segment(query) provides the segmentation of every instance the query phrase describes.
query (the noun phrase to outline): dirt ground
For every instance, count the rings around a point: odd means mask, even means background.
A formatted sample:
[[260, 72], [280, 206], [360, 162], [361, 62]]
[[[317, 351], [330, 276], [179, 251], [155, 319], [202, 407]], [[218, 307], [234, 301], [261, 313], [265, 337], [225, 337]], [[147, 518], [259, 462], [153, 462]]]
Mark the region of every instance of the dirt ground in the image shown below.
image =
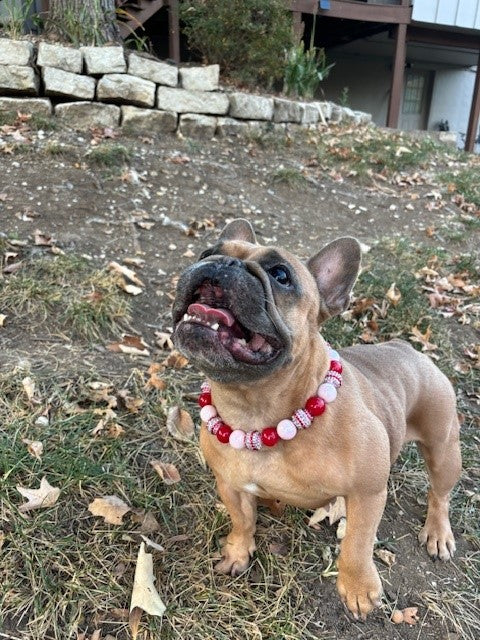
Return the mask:
[[[213, 239], [226, 221], [238, 216], [251, 219], [263, 243], [284, 245], [305, 258], [336, 237], [349, 234], [358, 238], [367, 252], [383, 238], [396, 239], [414, 248], [419, 245], [475, 255], [480, 245], [479, 228], [467, 233], [461, 223], [461, 211], [428, 179], [397, 185], [375, 177], [363, 185], [353, 177], [312, 161], [315, 146], [307, 135], [280, 144], [257, 141], [189, 141], [171, 137], [159, 138], [122, 136], [110, 141], [103, 132], [81, 134], [58, 130], [32, 136], [31, 149], [0, 155], [0, 236], [29, 241], [25, 251], [33, 258], [49, 249], [31, 242], [36, 229], [53, 238], [56, 246], [66, 253], [86, 257], [94, 267], [102, 267], [112, 260], [120, 263], [126, 258], [142, 258], [145, 266], [137, 271], [145, 285], [144, 293], [132, 299], [131, 329], [153, 347], [156, 332], [171, 330], [170, 306], [175, 278]], [[458, 547], [456, 559], [449, 564], [433, 563], [415, 539], [425, 510], [425, 476], [419, 475], [418, 495], [402, 493], [406, 463], [404, 459], [395, 466], [388, 503], [377, 537], [395, 550], [396, 562], [390, 569], [377, 560], [388, 603], [365, 623], [353, 622], [338, 601], [333, 577], [311, 575], [316, 557], [305, 557], [296, 565], [294, 556], [288, 570], [294, 572], [302, 594], [292, 594], [308, 619], [303, 632], [275, 630], [268, 635], [250, 627], [222, 632], [222, 620], [215, 620], [210, 638], [264, 638], [411, 639], [452, 640], [475, 637], [473, 628], [452, 621], [451, 585], [456, 594], [471, 590], [469, 567], [479, 550], [471, 536], [463, 536], [461, 523], [453, 521]], [[122, 358], [106, 349], [101, 339], [85, 345], [72, 362], [72, 346], [64, 335], [50, 332], [48, 320], [31, 327], [28, 323], [7, 322], [0, 330], [0, 364], [4, 373], [26, 359], [38, 369], [70, 374], [90, 365], [107, 376], [127, 379], [132, 369], [144, 364], [142, 359]], [[119, 167], [96, 166], [87, 160], [91, 149], [106, 144], [121, 144], [130, 150], [130, 159]], [[415, 626], [393, 625], [388, 618], [393, 608], [418, 607], [420, 620]], [[281, 542], [291, 549], [304, 515], [291, 512], [281, 530]], [[454, 326], [458, 345], [478, 341], [478, 326]], [[302, 528], [302, 535], [312, 541], [318, 535], [335, 545], [335, 530], [322, 525], [319, 531]], [[242, 580], [251, 585], [253, 600], [263, 568], [255, 563]], [[237, 581], [215, 577], [217, 589], [235, 592]], [[29, 637], [26, 631], [8, 624], [1, 637]], [[261, 515], [261, 526], [275, 535], [275, 521]], [[456, 489], [474, 491], [474, 478], [469, 477]], [[175, 637], [175, 627], [163, 627], [161, 637]], [[432, 176], [437, 168], [429, 164], [421, 175]], [[162, 563], [174, 563], [175, 555], [166, 555]], [[478, 616], [479, 609], [471, 602], [471, 617]], [[205, 554], [214, 555], [218, 549], [205, 547]], [[275, 588], [271, 585], [269, 598], [275, 599]], [[188, 556], [188, 545], [181, 553]]]

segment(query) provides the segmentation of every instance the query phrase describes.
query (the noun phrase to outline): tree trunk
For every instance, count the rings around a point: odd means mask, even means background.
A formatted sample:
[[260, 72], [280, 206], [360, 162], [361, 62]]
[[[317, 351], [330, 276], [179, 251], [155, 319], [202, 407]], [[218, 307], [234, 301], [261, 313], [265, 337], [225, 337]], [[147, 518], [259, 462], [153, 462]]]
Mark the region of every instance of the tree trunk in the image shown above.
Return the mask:
[[50, 0], [49, 6], [48, 29], [57, 36], [76, 45], [100, 45], [109, 42], [119, 42], [120, 38], [115, 11], [115, 0]]

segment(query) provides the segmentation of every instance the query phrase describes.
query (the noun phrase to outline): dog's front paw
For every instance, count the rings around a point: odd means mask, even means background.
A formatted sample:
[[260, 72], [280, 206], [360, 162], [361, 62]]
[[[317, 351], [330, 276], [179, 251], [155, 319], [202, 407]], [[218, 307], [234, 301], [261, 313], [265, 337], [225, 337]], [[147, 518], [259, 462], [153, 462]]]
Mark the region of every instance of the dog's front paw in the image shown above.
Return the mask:
[[376, 569], [373, 565], [368, 571], [357, 572], [349, 571], [340, 571], [337, 580], [337, 588], [342, 601], [356, 619], [360, 618], [364, 620], [369, 613], [376, 607], [380, 606], [382, 593], [382, 585]]
[[418, 534], [418, 538], [421, 545], [426, 545], [427, 551], [434, 560], [438, 558], [444, 561], [448, 561], [453, 557], [455, 550], [455, 540], [448, 519], [429, 517], [424, 526]]
[[215, 571], [225, 574], [231, 574], [233, 577], [239, 575], [245, 571], [250, 563], [250, 559], [256, 548], [255, 544], [253, 540], [248, 544], [244, 544], [227, 541], [221, 550], [222, 556], [222, 560], [215, 565]]

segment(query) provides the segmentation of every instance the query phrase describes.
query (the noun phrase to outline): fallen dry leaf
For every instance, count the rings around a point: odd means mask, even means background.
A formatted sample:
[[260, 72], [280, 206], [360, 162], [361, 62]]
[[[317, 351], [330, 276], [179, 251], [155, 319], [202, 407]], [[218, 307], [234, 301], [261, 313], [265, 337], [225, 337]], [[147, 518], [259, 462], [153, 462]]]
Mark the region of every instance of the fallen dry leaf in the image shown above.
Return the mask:
[[37, 402], [35, 398], [35, 383], [32, 379], [31, 377], [27, 376], [22, 381], [22, 385], [25, 393], [29, 402]]
[[160, 526], [157, 520], [154, 515], [150, 512], [146, 511], [142, 509], [137, 510], [133, 511], [131, 518], [134, 523], [140, 524], [139, 532], [143, 534], [151, 534], [156, 532], [160, 530]]
[[118, 392], [119, 399], [121, 399], [126, 409], [131, 413], [138, 413], [140, 407], [144, 404], [144, 400], [141, 398], [135, 397], [131, 395], [128, 389], [123, 389]]
[[27, 445], [27, 449], [30, 454], [37, 459], [40, 460], [43, 453], [43, 443], [39, 441], [33, 441], [23, 437], [22, 442]]
[[413, 327], [411, 330], [411, 334], [410, 339], [412, 342], [416, 342], [422, 345], [422, 351], [432, 351], [437, 349], [439, 346], [429, 342], [431, 335], [431, 328], [429, 325], [423, 335], [418, 327]]
[[119, 274], [126, 278], [135, 285], [142, 288], [145, 286], [141, 279], [139, 278], [133, 270], [124, 265], [121, 265], [115, 261], [111, 261], [108, 265], [108, 269], [114, 271]]
[[180, 409], [177, 405], [169, 409], [167, 416], [166, 425], [169, 432], [175, 439], [182, 441], [190, 441], [194, 434], [194, 423], [189, 413], [186, 410]]
[[390, 567], [395, 564], [396, 560], [395, 554], [385, 549], [375, 549], [374, 554], [377, 557], [387, 566]]
[[139, 294], [143, 293], [143, 289], [133, 284], [127, 284], [123, 278], [118, 279], [118, 285], [127, 293], [134, 296], [141, 295]]
[[19, 506], [19, 511], [23, 513], [34, 509], [51, 507], [56, 503], [60, 494], [60, 489], [50, 485], [45, 477], [43, 477], [40, 483], [39, 489], [30, 489], [17, 485], [16, 490], [29, 501]]
[[115, 342], [108, 345], [107, 349], [114, 352], [119, 352], [132, 355], [137, 355], [148, 356], [150, 353], [148, 346], [144, 341], [142, 337], [138, 336], [123, 334], [122, 338], [119, 342]]
[[150, 388], [154, 388], [160, 390], [164, 390], [166, 387], [166, 383], [159, 377], [158, 372], [164, 370], [163, 366], [157, 363], [154, 363], [148, 368], [147, 372], [150, 376], [145, 385], [146, 389]]
[[345, 517], [341, 517], [339, 521], [337, 528], [336, 535], [337, 539], [341, 540], [345, 537], [346, 533], [347, 520]]
[[153, 563], [152, 554], [145, 553], [145, 543], [142, 541], [138, 554], [130, 606], [129, 624], [132, 634], [134, 640], [137, 636], [140, 619], [143, 611], [151, 615], [162, 617], [166, 609], [154, 585], [155, 578], [153, 575]]
[[170, 333], [155, 331], [156, 340], [156, 344], [162, 349], [166, 349], [173, 350], [174, 346], [172, 341], [172, 337]]
[[35, 245], [40, 246], [51, 246], [55, 242], [51, 236], [44, 233], [38, 229], [37, 228], [34, 232], [34, 241]]
[[388, 300], [390, 301], [393, 306], [397, 306], [401, 299], [401, 293], [397, 287], [396, 288], [396, 283], [392, 283], [392, 284], [385, 295]]
[[114, 495], [110, 495], [102, 498], [95, 498], [88, 506], [88, 510], [95, 516], [103, 517], [106, 523], [117, 525], [123, 524], [122, 519], [125, 514], [130, 511], [130, 507], [121, 499]]
[[5, 314], [1, 314], [0, 312], [0, 327], [4, 327], [5, 323], [5, 321], [7, 317]]
[[406, 623], [410, 625], [414, 625], [419, 621], [418, 611], [418, 607], [409, 607], [402, 610], [394, 610], [391, 617], [392, 623], [397, 624]]
[[346, 505], [344, 497], [337, 497], [325, 506], [317, 509], [315, 511], [308, 521], [308, 525], [312, 526], [322, 521], [328, 517], [330, 526], [337, 521], [346, 516]]
[[168, 367], [176, 369], [181, 369], [188, 365], [188, 359], [179, 353], [178, 351], [174, 350], [162, 361], [161, 365], [164, 367]]
[[151, 466], [153, 467], [156, 472], [166, 485], [170, 485], [181, 481], [181, 477], [177, 469], [173, 464], [169, 463], [165, 463], [161, 461], [155, 459], [150, 461]]
[[454, 370], [463, 375], [469, 374], [472, 368], [470, 364], [466, 362], [462, 361], [458, 361], [454, 366]]
[[151, 547], [156, 550], [162, 552], [166, 551], [165, 550], [160, 544], [156, 543], [146, 536], [142, 534], [141, 533], [141, 537], [144, 541], [146, 545]]
[[189, 163], [192, 160], [187, 156], [176, 155], [169, 160], [174, 164], [179, 164], [181, 165]]

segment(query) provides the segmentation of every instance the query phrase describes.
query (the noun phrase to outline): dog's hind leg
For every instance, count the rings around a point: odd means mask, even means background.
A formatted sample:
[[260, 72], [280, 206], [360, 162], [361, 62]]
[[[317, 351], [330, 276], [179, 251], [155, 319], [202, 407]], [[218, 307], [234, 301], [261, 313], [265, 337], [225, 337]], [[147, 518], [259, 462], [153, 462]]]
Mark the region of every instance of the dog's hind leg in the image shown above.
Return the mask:
[[256, 522], [257, 499], [254, 495], [234, 490], [217, 475], [217, 487], [220, 497], [232, 520], [232, 528], [221, 551], [223, 558], [215, 567], [216, 572], [238, 575], [247, 569], [251, 556], [256, 548], [254, 538]]
[[455, 549], [455, 543], [448, 515], [450, 492], [458, 480], [461, 472], [461, 456], [459, 442], [459, 426], [456, 414], [451, 419], [445, 434], [442, 430], [432, 424], [432, 428], [423, 433], [422, 439], [417, 442], [425, 460], [429, 475], [430, 483], [426, 521], [418, 536], [420, 543], [425, 544], [428, 552], [433, 557], [448, 560], [453, 556]]

